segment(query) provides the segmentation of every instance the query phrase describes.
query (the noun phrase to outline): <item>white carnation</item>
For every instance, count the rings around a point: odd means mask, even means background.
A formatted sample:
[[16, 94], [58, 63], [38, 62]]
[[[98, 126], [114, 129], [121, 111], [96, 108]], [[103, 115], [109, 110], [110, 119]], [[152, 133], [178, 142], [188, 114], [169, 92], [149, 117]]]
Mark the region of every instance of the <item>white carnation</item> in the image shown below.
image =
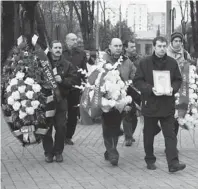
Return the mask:
[[22, 80], [24, 78], [25, 74], [26, 73], [20, 72], [18, 71], [16, 75], [16, 78], [20, 80]]
[[28, 77], [28, 79], [27, 77], [25, 81], [24, 82], [25, 84], [32, 85], [34, 84], [34, 80], [33, 79]]
[[13, 97], [11, 95], [10, 98], [9, 96], [7, 100], [9, 105], [13, 105], [15, 101]]
[[17, 85], [18, 84], [18, 80], [16, 78], [12, 78], [14, 79], [11, 79], [10, 84], [10, 86]]
[[26, 117], [27, 115], [27, 113], [20, 110], [19, 113], [19, 118], [22, 119]]
[[11, 92], [11, 86], [9, 85], [6, 89], [7, 94], [9, 92]]
[[192, 111], [193, 114], [197, 114], [198, 112], [198, 110], [195, 108], [193, 108]]
[[26, 88], [26, 87], [27, 86], [23, 85], [19, 87], [18, 86], [18, 90], [20, 93], [24, 93]]
[[31, 104], [34, 109], [37, 109], [40, 104], [41, 103], [37, 100], [33, 101], [32, 100]]
[[27, 100], [22, 100], [21, 103], [22, 106], [25, 107], [26, 107], [26, 104]]
[[20, 95], [19, 91], [16, 91], [12, 93], [12, 98], [13, 96], [14, 100], [16, 100], [20, 99]]
[[28, 52], [26, 50], [24, 53], [25, 58], [26, 57], [28, 56]]
[[32, 107], [27, 107], [26, 109], [26, 113], [29, 115], [33, 115], [34, 113], [34, 108]]
[[29, 99], [32, 99], [33, 97], [34, 92], [33, 91], [29, 91], [26, 93], [26, 97]]
[[16, 101], [12, 106], [15, 111], [18, 111], [19, 110], [21, 105], [20, 102]]
[[32, 87], [33, 91], [37, 93], [38, 92], [40, 92], [41, 88], [42, 87], [38, 84], [33, 84]]

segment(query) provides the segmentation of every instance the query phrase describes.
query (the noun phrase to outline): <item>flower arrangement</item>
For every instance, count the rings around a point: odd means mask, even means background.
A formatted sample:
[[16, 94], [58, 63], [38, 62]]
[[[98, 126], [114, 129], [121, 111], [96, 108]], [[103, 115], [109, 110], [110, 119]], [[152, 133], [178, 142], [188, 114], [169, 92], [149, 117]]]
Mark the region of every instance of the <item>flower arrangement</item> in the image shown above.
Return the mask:
[[125, 82], [121, 79], [119, 71], [117, 69], [123, 60], [121, 55], [117, 62], [113, 65], [109, 63], [108, 63], [99, 56], [100, 58], [100, 62], [89, 76], [88, 78], [88, 82], [85, 87], [85, 89], [83, 93], [81, 101], [81, 105], [88, 113], [91, 117], [96, 117], [96, 115], [98, 116], [103, 112], [108, 112], [112, 109], [116, 109], [120, 111], [121, 112], [124, 110], [129, 110], [129, 109], [127, 105], [131, 103], [132, 99], [130, 95], [129, 97], [126, 92], [128, 87], [132, 82], [133, 81], [129, 81]]
[[[24, 145], [33, 143], [40, 142], [42, 135], [46, 134], [50, 125], [49, 121], [51, 117], [53, 117], [55, 112], [54, 107], [53, 95], [52, 88], [44, 73], [43, 69], [41, 65], [42, 60], [37, 56], [36, 51], [28, 48], [27, 44], [23, 44], [25, 45], [15, 47], [12, 51], [11, 55], [7, 60], [6, 64], [3, 70], [2, 78], [3, 82], [3, 97], [2, 108], [7, 121], [10, 128], [13, 133]], [[50, 110], [50, 116], [47, 110]]]
[[[175, 117], [177, 118], [179, 125], [183, 128], [188, 130], [191, 129], [196, 128], [194, 127], [198, 126], [198, 75], [196, 71], [196, 67], [194, 65], [190, 65], [189, 68], [189, 98], [188, 109], [185, 115], [181, 117], [181, 116], [178, 115], [178, 110], [176, 110], [176, 112]], [[176, 101], [176, 105], [179, 104], [179, 93], [177, 93], [176, 95], [175, 93]]]

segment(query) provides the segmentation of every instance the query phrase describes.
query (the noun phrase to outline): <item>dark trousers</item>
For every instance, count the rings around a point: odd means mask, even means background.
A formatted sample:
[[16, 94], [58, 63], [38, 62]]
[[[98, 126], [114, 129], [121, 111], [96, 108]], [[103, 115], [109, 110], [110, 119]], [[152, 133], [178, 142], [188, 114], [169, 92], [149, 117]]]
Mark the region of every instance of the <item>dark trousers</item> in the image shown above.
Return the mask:
[[45, 155], [51, 155], [60, 154], [63, 152], [64, 148], [65, 129], [66, 122], [66, 118], [67, 104], [65, 99], [57, 103], [56, 104], [56, 113], [53, 120], [55, 131], [55, 139], [53, 143], [52, 133], [53, 125], [51, 127], [46, 134], [43, 139], [43, 146], [45, 153]]
[[123, 119], [123, 127], [124, 131], [125, 139], [132, 139], [132, 137], [134, 133], [137, 126], [137, 122], [138, 122], [136, 113], [134, 113], [130, 115], [130, 118], [129, 115], [125, 116]]
[[[175, 119], [174, 124], [174, 131], [177, 137], [179, 129], [179, 124], [177, 120], [178, 119]], [[157, 123], [156, 128], [156, 136], [161, 130], [161, 129], [159, 125]]]
[[134, 133], [137, 126], [137, 121], [138, 123], [136, 112], [137, 111], [135, 103], [133, 101], [132, 106], [132, 107], [131, 111], [130, 111], [126, 113], [125, 114], [123, 118], [123, 127], [124, 131], [125, 139], [132, 139], [132, 137]]
[[75, 90], [71, 91], [67, 96], [68, 108], [68, 118], [66, 126], [66, 135], [65, 133], [66, 138], [71, 139], [73, 136], [75, 132], [77, 123], [77, 118], [79, 115], [79, 111], [80, 95], [80, 90]]
[[103, 113], [102, 116], [102, 124], [103, 132], [103, 136], [108, 137], [110, 137], [119, 136], [123, 134], [123, 131], [122, 133], [120, 126], [121, 128], [122, 114], [117, 110], [113, 110], [107, 113]]
[[145, 158], [146, 164], [153, 163], [156, 161], [156, 157], [154, 155], [154, 151], [153, 147], [154, 139], [156, 132], [156, 126], [158, 122], [159, 121], [160, 121], [162, 130], [164, 136], [165, 142], [165, 147], [166, 157], [168, 164], [168, 166], [170, 166], [174, 164], [179, 162], [178, 158], [177, 145], [177, 140], [176, 135], [174, 131], [174, 124], [175, 120], [174, 115], [170, 115], [172, 116], [164, 117], [148, 117], [144, 116], [144, 149], [146, 154]]

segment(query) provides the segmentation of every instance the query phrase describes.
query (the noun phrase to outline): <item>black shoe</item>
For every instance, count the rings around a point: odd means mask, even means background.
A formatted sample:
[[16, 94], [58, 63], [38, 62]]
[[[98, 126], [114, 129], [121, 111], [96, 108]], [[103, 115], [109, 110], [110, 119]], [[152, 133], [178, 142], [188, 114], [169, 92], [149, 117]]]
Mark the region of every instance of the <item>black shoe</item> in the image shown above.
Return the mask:
[[149, 163], [151, 164], [147, 164], [147, 169], [152, 170], [156, 170], [156, 166], [155, 163]]
[[108, 152], [106, 151], [105, 150], [104, 156], [105, 160], [109, 160]]
[[131, 140], [133, 139], [126, 139], [125, 142], [125, 146], [131, 146], [133, 141]]
[[117, 149], [113, 149], [108, 153], [108, 157], [110, 162], [113, 166], [117, 166], [118, 164], [119, 157], [119, 153], [118, 153]]
[[181, 164], [177, 163], [178, 164], [175, 164], [169, 167], [169, 172], [174, 173], [172, 172], [176, 172], [182, 170], [186, 168], [186, 165], [185, 164]]
[[65, 144], [68, 145], [74, 145], [74, 142], [70, 139], [66, 138], [65, 140]]
[[63, 158], [62, 154], [56, 154], [56, 162], [63, 162]]
[[52, 163], [53, 161], [53, 155], [46, 155], [45, 157], [45, 161], [48, 163]]

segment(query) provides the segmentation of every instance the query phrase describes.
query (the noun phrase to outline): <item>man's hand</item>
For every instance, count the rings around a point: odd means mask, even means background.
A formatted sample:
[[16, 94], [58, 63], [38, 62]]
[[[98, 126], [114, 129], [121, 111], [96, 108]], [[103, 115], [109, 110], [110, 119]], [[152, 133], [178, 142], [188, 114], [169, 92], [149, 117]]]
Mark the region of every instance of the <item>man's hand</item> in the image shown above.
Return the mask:
[[156, 96], [161, 96], [165, 94], [157, 92], [155, 88], [153, 86], [152, 90], [153, 92]]
[[170, 89], [170, 92], [163, 95], [169, 96], [172, 96], [173, 90], [172, 86]]
[[62, 81], [62, 80], [60, 75], [56, 75], [55, 78], [56, 82], [61, 83]]

